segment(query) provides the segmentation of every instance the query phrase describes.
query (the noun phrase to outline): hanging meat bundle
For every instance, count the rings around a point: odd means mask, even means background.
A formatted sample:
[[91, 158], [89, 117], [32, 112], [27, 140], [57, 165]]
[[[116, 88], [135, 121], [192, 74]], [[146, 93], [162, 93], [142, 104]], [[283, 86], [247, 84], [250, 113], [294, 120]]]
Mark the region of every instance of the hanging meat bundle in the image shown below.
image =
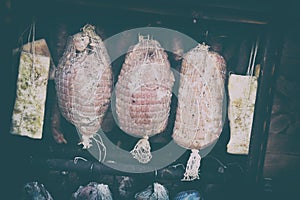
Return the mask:
[[250, 140], [253, 121], [255, 105], [258, 82], [257, 80], [259, 76], [260, 69], [260, 65], [255, 66], [256, 55], [257, 55], [259, 41], [257, 39], [255, 47], [253, 43], [250, 55], [248, 67], [246, 75], [230, 74], [228, 81], [228, 95], [229, 99], [228, 110], [228, 116], [230, 128], [230, 139], [227, 145], [227, 152], [233, 154], [248, 154], [249, 152]]
[[178, 104], [175, 123], [173, 133], [173, 138], [176, 143], [184, 148], [191, 149], [192, 152], [187, 164], [183, 180], [191, 180], [199, 178], [198, 172], [200, 165], [201, 158], [199, 154], [199, 150], [206, 147], [216, 141], [221, 133], [223, 124], [223, 106], [225, 96], [224, 85], [226, 65], [223, 57], [214, 52], [209, 51], [209, 46], [200, 43], [198, 46], [191, 50], [183, 57], [178, 96]]
[[92, 182], [91, 182], [84, 186], [80, 186], [74, 194], [72, 199], [77, 200], [112, 200], [112, 194], [110, 190], [108, 185], [100, 183]]
[[110, 101], [112, 86], [112, 74], [109, 57], [105, 47], [100, 37], [94, 32], [94, 27], [90, 25], [87, 25], [82, 28], [82, 31], [70, 37], [66, 47], [66, 49], [58, 65], [55, 76], [55, 82], [58, 100], [58, 104], [62, 114], [68, 121], [75, 125], [81, 136], [81, 144], [83, 144], [83, 148], [89, 148], [92, 144], [92, 139], [101, 144], [102, 143], [94, 138], [101, 125], [104, 116]]
[[139, 43], [134, 46], [128, 53], [124, 62], [116, 86], [116, 113], [119, 125], [122, 130], [128, 134], [138, 137], [142, 137], [131, 152], [135, 159], [142, 163], [146, 163], [150, 161], [151, 157], [151, 152], [150, 145], [148, 141], [148, 137], [163, 132], [166, 127], [169, 115], [172, 92], [172, 88], [174, 83], [174, 76], [170, 69], [170, 64], [167, 58], [167, 55], [157, 41], [150, 38], [149, 37], [139, 36]]

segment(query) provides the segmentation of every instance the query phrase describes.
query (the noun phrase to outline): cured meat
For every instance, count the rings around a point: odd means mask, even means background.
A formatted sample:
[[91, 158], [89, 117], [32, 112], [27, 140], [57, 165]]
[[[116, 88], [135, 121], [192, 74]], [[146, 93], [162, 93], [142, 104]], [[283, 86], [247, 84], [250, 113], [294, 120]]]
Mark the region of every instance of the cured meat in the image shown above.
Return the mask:
[[167, 189], [162, 185], [160, 183], [154, 182], [154, 183], [150, 185], [145, 189], [142, 191], [135, 194], [135, 200], [169, 200], [169, 193]]
[[45, 39], [40, 39], [42, 40], [33, 41], [22, 46], [22, 50], [20, 54], [20, 58], [18, 74], [17, 88], [16, 93], [16, 98], [12, 118], [11, 133], [13, 134], [25, 136], [36, 139], [41, 139], [43, 134], [43, 130], [45, 109], [45, 105], [47, 93], [48, 78], [49, 74], [50, 62], [50, 53], [47, 45]]
[[230, 128], [230, 139], [227, 145], [227, 152], [233, 154], [243, 154], [247, 155], [249, 151], [250, 140], [253, 121], [254, 112], [256, 97], [257, 88], [258, 84], [256, 76], [246, 75], [240, 75], [232, 74], [229, 76], [228, 87], [229, 104], [228, 107], [228, 116]]
[[214, 52], [209, 51], [209, 46], [200, 43], [198, 46], [191, 50], [183, 57], [178, 96], [178, 104], [175, 123], [172, 137], [177, 144], [185, 148], [192, 150], [191, 156], [188, 162], [183, 180], [192, 180], [198, 178], [198, 170], [201, 158], [198, 151], [216, 141], [221, 133], [224, 119], [223, 108], [225, 96], [224, 84], [225, 78], [225, 61], [222, 56]]
[[248, 67], [246, 75], [230, 74], [228, 81], [228, 94], [229, 98], [228, 111], [228, 116], [230, 128], [230, 139], [227, 145], [227, 152], [233, 154], [249, 154], [249, 149], [253, 120], [255, 105], [258, 82], [257, 80], [259, 75], [260, 69], [260, 64], [255, 67], [255, 63], [258, 47], [258, 40], [256, 46], [252, 45]]
[[112, 200], [112, 194], [109, 188], [109, 186], [101, 183], [100, 184], [95, 182], [91, 182], [85, 186], [80, 186], [74, 194], [73, 193], [74, 200]]
[[44, 185], [38, 182], [34, 181], [35, 182], [29, 182], [24, 185], [22, 193], [22, 198], [20, 199], [29, 200], [53, 200], [53, 198], [49, 192]]
[[68, 121], [75, 125], [78, 131], [81, 135], [81, 144], [83, 144], [83, 148], [89, 148], [92, 144], [92, 139], [99, 143], [102, 142], [94, 138], [100, 128], [104, 116], [110, 101], [112, 86], [112, 74], [109, 57], [106, 49], [100, 37], [94, 32], [94, 27], [90, 25], [87, 25], [82, 28], [82, 31], [70, 37], [66, 47], [66, 49], [58, 65], [55, 76], [55, 83], [57, 94], [59, 107], [62, 114]]
[[170, 69], [170, 64], [167, 58], [167, 55], [157, 41], [147, 37], [139, 36], [139, 42], [128, 53], [120, 73], [116, 87], [116, 112], [119, 126], [125, 133], [138, 137], [143, 137], [131, 152], [134, 157], [141, 163], [145, 163], [149, 162], [151, 158], [150, 147], [148, 140], [149, 137], [162, 132], [166, 127], [168, 120], [172, 93], [172, 89], [174, 82], [174, 76]]

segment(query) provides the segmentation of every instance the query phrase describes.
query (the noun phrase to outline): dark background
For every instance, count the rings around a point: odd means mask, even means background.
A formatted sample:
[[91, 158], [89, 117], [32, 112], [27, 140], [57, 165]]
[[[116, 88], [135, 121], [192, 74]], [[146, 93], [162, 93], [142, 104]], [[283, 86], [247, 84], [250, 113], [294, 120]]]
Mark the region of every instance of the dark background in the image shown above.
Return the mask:
[[[62, 176], [60, 170], [50, 170], [40, 166], [32, 164], [31, 158], [54, 158], [73, 159], [74, 151], [84, 154], [76, 145], [78, 137], [74, 132], [74, 128], [62, 119], [62, 125], [66, 131], [65, 135], [69, 142], [66, 146], [56, 144], [52, 138], [50, 125], [52, 108], [55, 98], [53, 86], [53, 81], [49, 81], [45, 120], [44, 135], [42, 140], [31, 140], [25, 137], [14, 136], [9, 133], [11, 114], [14, 102], [17, 71], [17, 62], [12, 56], [12, 50], [20, 45], [19, 38], [34, 19], [37, 29], [36, 38], [46, 38], [53, 59], [56, 66], [63, 51], [66, 37], [79, 31], [81, 27], [87, 23], [91, 23], [97, 27], [97, 32], [105, 39], [115, 34], [129, 29], [148, 26], [155, 26], [173, 29], [183, 33], [200, 42], [206, 42], [216, 51], [223, 55], [227, 63], [227, 70], [240, 74], [245, 73], [251, 46], [257, 36], [261, 37], [263, 47], [266, 34], [270, 32], [270, 27], [278, 37], [280, 49], [275, 76], [273, 107], [270, 120], [270, 126], [263, 172], [258, 188], [247, 185], [246, 174], [247, 156], [229, 156], [225, 153], [229, 135], [228, 121], [225, 125], [220, 139], [211, 156], [218, 159], [224, 163], [233, 163], [237, 165], [224, 172], [220, 172], [220, 165], [208, 157], [203, 165], [204, 180], [193, 184], [175, 184], [174, 188], [195, 188], [203, 191], [207, 194], [207, 199], [217, 199], [222, 196], [226, 199], [243, 196], [253, 197], [256, 192], [258, 197], [266, 196], [272, 198], [297, 195], [299, 190], [300, 144], [300, 127], [299, 86], [300, 48], [299, 3], [295, 1], [274, 2], [265, 0], [261, 1], [191, 1], [106, 1], [88, 0], [84, 1], [74, 0], [35, 1], [7, 0], [1, 1], [0, 8], [1, 35], [0, 50], [1, 88], [1, 121], [0, 125], [1, 157], [1, 189], [6, 199], [19, 199], [22, 186], [26, 181], [37, 180], [43, 181], [57, 199], [67, 198], [81, 184], [85, 184], [91, 180], [100, 180], [110, 182], [109, 178], [69, 172], [67, 176]], [[115, 127], [111, 131], [111, 138], [114, 142], [123, 141], [125, 149], [135, 142]], [[170, 139], [171, 127], [161, 137], [152, 138], [154, 147], [159, 148], [165, 141]], [[113, 65], [114, 74], [116, 79], [123, 58], [119, 58]], [[260, 47], [256, 63], [263, 62], [263, 51]], [[174, 67], [178, 64], [169, 52], [170, 59]], [[145, 182], [143, 186], [149, 184]], [[185, 154], [182, 159], [186, 158]]]

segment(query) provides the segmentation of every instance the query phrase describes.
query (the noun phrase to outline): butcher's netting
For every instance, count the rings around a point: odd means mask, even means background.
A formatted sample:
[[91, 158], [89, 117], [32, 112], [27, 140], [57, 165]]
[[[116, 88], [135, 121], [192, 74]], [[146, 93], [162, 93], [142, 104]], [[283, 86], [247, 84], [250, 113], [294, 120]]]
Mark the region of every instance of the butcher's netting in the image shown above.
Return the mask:
[[136, 159], [143, 163], [149, 162], [151, 158], [150, 145], [147, 138], [153, 135], [161, 133], [166, 127], [168, 121], [174, 76], [171, 71], [169, 62], [166, 54], [158, 42], [148, 37], [139, 36], [139, 43], [129, 50], [121, 70], [116, 87], [116, 112], [120, 128], [128, 134], [139, 137], [144, 137], [135, 147], [133, 151], [131, 152]]

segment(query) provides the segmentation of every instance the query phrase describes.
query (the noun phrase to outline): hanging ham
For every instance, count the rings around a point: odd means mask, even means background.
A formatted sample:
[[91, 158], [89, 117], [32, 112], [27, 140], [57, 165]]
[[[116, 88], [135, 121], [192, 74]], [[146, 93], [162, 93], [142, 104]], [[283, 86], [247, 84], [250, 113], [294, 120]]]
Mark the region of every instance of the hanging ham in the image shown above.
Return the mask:
[[120, 73], [118, 79], [116, 86], [116, 112], [120, 128], [128, 134], [142, 138], [137, 144], [131, 152], [131, 153], [135, 159], [142, 163], [148, 163], [151, 159], [151, 150], [148, 138], [156, 134], [163, 132], [167, 125], [170, 108], [172, 89], [174, 82], [174, 76], [170, 68], [170, 64], [168, 60], [167, 55], [164, 50], [157, 41], [152, 39], [149, 37], [139, 36], [139, 42], [128, 52]]
[[82, 31], [70, 37], [63, 55], [59, 62], [55, 77], [55, 83], [59, 107], [62, 114], [68, 121], [74, 124], [81, 136], [81, 140], [80, 144], [83, 144], [83, 148], [89, 148], [92, 144], [92, 139], [96, 142], [102, 144], [101, 139], [96, 139], [97, 132], [100, 128], [105, 113], [109, 105], [112, 88], [112, 74], [109, 57], [106, 49], [100, 37], [94, 32], [94, 26], [87, 25], [82, 28]]
[[191, 149], [192, 152], [187, 164], [183, 180], [193, 180], [199, 177], [198, 173], [201, 158], [199, 154], [199, 150], [204, 148], [216, 141], [221, 133], [223, 125], [224, 109], [223, 110], [225, 95], [224, 86], [226, 65], [224, 58], [215, 52], [209, 51], [209, 46], [202, 44], [200, 44], [183, 56], [178, 96], [178, 105], [176, 115], [176, 119], [173, 132], [173, 138], [176, 143], [184, 148]]

